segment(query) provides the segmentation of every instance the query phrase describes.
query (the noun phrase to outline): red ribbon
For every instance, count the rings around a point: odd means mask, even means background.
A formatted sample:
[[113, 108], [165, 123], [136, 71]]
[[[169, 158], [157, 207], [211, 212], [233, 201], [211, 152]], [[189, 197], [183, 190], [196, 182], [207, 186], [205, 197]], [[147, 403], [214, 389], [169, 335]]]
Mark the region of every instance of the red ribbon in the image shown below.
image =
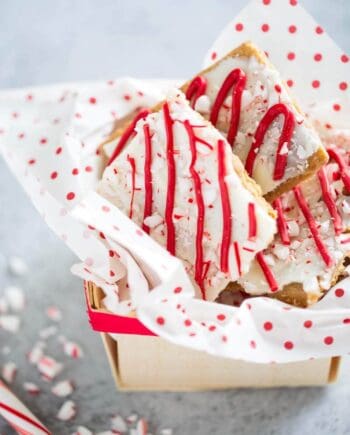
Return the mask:
[[93, 330], [99, 332], [125, 334], [156, 336], [156, 335], [141, 323], [137, 318], [122, 316], [92, 308], [89, 300], [87, 288], [87, 284], [85, 281], [84, 285], [87, 308], [87, 312], [90, 324]]

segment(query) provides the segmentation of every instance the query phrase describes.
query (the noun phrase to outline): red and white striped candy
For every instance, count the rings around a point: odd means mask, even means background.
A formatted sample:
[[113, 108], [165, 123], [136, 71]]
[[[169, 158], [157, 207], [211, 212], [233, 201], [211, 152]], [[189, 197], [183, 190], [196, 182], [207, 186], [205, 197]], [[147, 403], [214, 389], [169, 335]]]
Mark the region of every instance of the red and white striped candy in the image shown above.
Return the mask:
[[38, 395], [41, 391], [39, 387], [35, 384], [31, 382], [24, 382], [23, 384], [23, 388], [30, 394], [34, 395]]
[[55, 378], [62, 370], [63, 369], [63, 365], [52, 358], [47, 356], [42, 356], [44, 357], [41, 357], [37, 365], [37, 367], [39, 371], [46, 379], [51, 380]]
[[50, 435], [51, 433], [24, 405], [17, 397], [13, 395], [7, 387], [0, 380], [0, 415], [15, 429], [18, 434], [25, 435]]
[[147, 435], [147, 431], [148, 425], [146, 420], [142, 418], [137, 422], [136, 430], [136, 434], [139, 435]]
[[68, 340], [63, 342], [63, 349], [65, 354], [75, 359], [77, 358], [81, 358], [83, 356], [83, 352], [81, 348], [77, 343], [70, 341], [69, 342]]
[[44, 354], [43, 349], [45, 346], [43, 342], [40, 342], [35, 344], [31, 351], [28, 352], [27, 356], [29, 363], [34, 364], [38, 364], [38, 363], [43, 356]]

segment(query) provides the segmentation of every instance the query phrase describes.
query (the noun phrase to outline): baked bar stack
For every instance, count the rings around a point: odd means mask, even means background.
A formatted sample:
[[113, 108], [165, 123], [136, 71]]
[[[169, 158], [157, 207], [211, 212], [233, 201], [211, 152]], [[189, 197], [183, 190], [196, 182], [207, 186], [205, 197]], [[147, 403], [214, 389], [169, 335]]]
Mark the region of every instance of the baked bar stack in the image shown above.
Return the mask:
[[[278, 72], [269, 61], [265, 54], [251, 43], [244, 43], [207, 69], [199, 73], [181, 88], [185, 93], [193, 108], [200, 113], [222, 132], [231, 146], [233, 151], [243, 163], [249, 175], [260, 185], [263, 194], [268, 200], [272, 200], [310, 176], [327, 161], [327, 155], [317, 134], [292, 99]], [[115, 148], [123, 129], [116, 129], [105, 149], [110, 158]]]
[[253, 180], [248, 177], [241, 162], [233, 153], [226, 139], [207, 121], [197, 112], [192, 109], [182, 93], [178, 90], [160, 106], [158, 111], [142, 115], [127, 132], [129, 138], [106, 169], [99, 187], [99, 192], [126, 214], [172, 254], [182, 259], [187, 271], [197, 285], [199, 294], [205, 299], [214, 300], [221, 290], [247, 272], [256, 254], [267, 246], [272, 241], [276, 228], [274, 211], [261, 195], [260, 189]]
[[275, 294], [280, 299], [299, 306], [306, 306], [315, 302], [335, 283], [344, 270], [344, 261], [350, 252], [350, 152], [342, 148], [332, 147], [327, 149], [331, 159], [329, 163], [320, 169], [317, 174], [276, 200], [274, 204], [278, 214], [278, 232], [272, 244], [263, 253], [259, 253], [250, 270], [246, 275], [238, 280], [238, 284], [231, 286], [231, 290], [243, 290], [250, 295]]
[[[250, 43], [245, 43], [182, 86], [188, 104], [180, 92], [153, 108], [141, 109], [130, 123], [124, 124], [114, 131], [104, 147], [109, 162], [99, 190], [171, 252], [183, 260], [187, 270], [197, 284], [203, 298], [213, 300], [220, 292], [219, 302], [236, 304], [247, 297], [266, 295], [278, 298], [297, 306], [307, 306], [316, 301], [338, 278], [344, 269], [343, 264], [349, 253], [350, 195], [349, 154], [345, 149], [333, 146], [326, 152], [318, 135], [291, 97], [288, 89], [264, 53]], [[277, 217], [278, 232], [267, 248], [274, 232], [274, 214], [260, 196], [260, 192], [271, 202]], [[220, 163], [222, 150], [226, 164]], [[173, 157], [169, 155], [169, 139], [171, 146]], [[173, 193], [169, 200], [170, 186]]]

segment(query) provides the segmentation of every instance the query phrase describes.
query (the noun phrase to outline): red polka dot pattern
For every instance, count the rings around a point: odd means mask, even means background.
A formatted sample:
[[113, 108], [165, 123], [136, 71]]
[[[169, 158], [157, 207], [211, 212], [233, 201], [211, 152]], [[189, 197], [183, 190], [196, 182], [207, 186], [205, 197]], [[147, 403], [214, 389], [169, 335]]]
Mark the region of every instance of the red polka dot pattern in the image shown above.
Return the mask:
[[295, 347], [294, 346], [293, 342], [289, 341], [285, 341], [287, 342], [284, 342], [284, 345], [285, 349], [290, 350], [291, 350]]

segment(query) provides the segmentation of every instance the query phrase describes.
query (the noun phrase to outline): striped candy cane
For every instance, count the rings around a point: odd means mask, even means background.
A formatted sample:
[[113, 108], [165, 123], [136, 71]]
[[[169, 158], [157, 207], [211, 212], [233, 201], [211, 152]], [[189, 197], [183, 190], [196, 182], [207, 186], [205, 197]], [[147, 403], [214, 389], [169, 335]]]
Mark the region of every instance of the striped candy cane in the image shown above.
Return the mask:
[[8, 388], [0, 380], [0, 414], [16, 431], [19, 435], [50, 435], [51, 433], [40, 422]]

